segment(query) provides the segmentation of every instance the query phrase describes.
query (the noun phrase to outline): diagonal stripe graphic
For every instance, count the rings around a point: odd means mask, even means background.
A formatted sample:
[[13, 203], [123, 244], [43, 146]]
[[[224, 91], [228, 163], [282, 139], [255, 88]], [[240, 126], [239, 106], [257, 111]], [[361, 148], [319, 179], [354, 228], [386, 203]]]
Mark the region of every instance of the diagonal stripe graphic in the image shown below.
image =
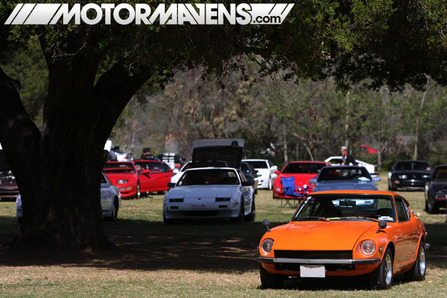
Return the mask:
[[23, 4], [17, 4], [13, 11], [6, 21], [5, 24], [6, 25], [10, 25], [11, 23], [14, 19], [20, 10], [22, 8]]
[[24, 23], [24, 22], [31, 12], [36, 4], [24, 4], [17, 16], [12, 23], [12, 24], [16, 25], [20, 25]]
[[47, 25], [49, 22], [61, 5], [62, 4], [37, 4], [36, 6], [27, 19], [26, 18], [25, 24], [30, 25]]

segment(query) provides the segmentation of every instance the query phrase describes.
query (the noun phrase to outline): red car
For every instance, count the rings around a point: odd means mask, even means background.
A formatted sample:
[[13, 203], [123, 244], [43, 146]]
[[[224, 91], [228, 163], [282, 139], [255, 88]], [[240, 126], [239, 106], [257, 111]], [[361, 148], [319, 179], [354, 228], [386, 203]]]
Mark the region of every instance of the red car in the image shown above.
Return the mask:
[[138, 171], [138, 177], [140, 184], [140, 189], [142, 193], [147, 192], [157, 192], [161, 194], [168, 190], [168, 183], [170, 183], [173, 171], [168, 164], [161, 161], [153, 160], [134, 160], [134, 163]]
[[[140, 188], [140, 184], [138, 172], [133, 162], [122, 162], [110, 161], [105, 164], [104, 168], [104, 172], [107, 177], [114, 185], [118, 187], [121, 193], [121, 198], [131, 198], [133, 197], [140, 198], [141, 193]], [[141, 171], [142, 174], [149, 173], [149, 169], [145, 171]]]
[[275, 179], [273, 185], [273, 198], [278, 199], [291, 198], [284, 194], [284, 187], [281, 179], [284, 178], [293, 177], [295, 182], [295, 187], [300, 189], [296, 192], [306, 193], [310, 193], [313, 189], [313, 185], [308, 181], [311, 179], [315, 179], [317, 176], [320, 169], [329, 165], [325, 162], [309, 161], [295, 161], [289, 163], [283, 168], [281, 172], [277, 171], [274, 172], [278, 175]]

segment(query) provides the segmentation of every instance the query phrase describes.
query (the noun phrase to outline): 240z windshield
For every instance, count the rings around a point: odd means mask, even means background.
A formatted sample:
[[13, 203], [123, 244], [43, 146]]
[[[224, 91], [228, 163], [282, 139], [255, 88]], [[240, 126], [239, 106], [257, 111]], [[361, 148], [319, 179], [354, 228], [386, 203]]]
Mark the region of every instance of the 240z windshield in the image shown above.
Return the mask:
[[348, 195], [344, 194], [340, 195], [332, 195], [317, 195], [308, 197], [302, 204], [293, 218], [292, 221], [303, 221], [327, 219], [332, 220], [378, 220], [395, 221], [395, 214], [391, 196], [381, 195], [361, 195], [357, 194], [353, 195]]

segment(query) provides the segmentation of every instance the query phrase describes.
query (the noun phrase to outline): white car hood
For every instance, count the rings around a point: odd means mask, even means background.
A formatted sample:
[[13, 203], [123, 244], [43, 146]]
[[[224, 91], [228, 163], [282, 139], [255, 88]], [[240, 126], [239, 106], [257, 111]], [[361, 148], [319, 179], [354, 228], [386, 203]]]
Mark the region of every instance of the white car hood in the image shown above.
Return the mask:
[[208, 197], [230, 197], [239, 189], [240, 185], [198, 185], [196, 186], [178, 186], [173, 188], [168, 192], [167, 197], [171, 199], [174, 198], [194, 198], [199, 196]]

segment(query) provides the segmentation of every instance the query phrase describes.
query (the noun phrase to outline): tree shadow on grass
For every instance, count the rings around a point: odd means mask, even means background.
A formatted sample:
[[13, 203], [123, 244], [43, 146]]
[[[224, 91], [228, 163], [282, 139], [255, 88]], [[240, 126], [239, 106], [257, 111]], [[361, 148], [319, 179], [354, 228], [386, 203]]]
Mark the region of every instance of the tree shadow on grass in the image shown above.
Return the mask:
[[[115, 222], [104, 222], [105, 228], [110, 238], [116, 245], [115, 249], [104, 251], [95, 251], [88, 249], [80, 252], [45, 248], [0, 247], [0, 264], [8, 266], [57, 265], [71, 267], [92, 267], [127, 270], [190, 270], [220, 272], [244, 273], [250, 271], [257, 271], [259, 267], [257, 260], [258, 254], [257, 247], [260, 239], [266, 230], [262, 223], [258, 222], [239, 224], [224, 222], [192, 222], [174, 225], [165, 225], [161, 222], [156, 221], [152, 222], [141, 220], [119, 220]], [[447, 240], [444, 236], [447, 231], [447, 226], [443, 224], [426, 224], [430, 246], [427, 252], [427, 267], [447, 269]], [[330, 280], [322, 284], [306, 281], [303, 285], [302, 281], [291, 281], [286, 288], [304, 288], [312, 290], [321, 287], [338, 288], [337, 278], [333, 284]], [[0, 240], [6, 240], [8, 235], [13, 238], [14, 234], [0, 234]], [[272, 223], [273, 227], [284, 223]], [[347, 288], [345, 283], [342, 288]]]
[[[258, 263], [256, 259], [258, 255], [257, 246], [260, 239], [266, 230], [260, 221], [241, 224], [225, 222], [189, 222], [184, 224], [170, 225], [165, 225], [161, 222], [152, 222], [141, 220], [120, 220], [113, 222], [103, 222], [109, 238], [116, 244], [115, 249], [103, 251], [95, 251], [88, 249], [78, 252], [48, 248], [0, 247], [0, 264], [10, 266], [53, 265], [86, 267], [86, 266], [115, 269], [152, 270], [188, 270], [230, 272], [237, 272], [241, 273], [258, 269]], [[7, 240], [7, 235], [3, 234], [2, 240]], [[15, 235], [9, 235], [11, 239]]]

